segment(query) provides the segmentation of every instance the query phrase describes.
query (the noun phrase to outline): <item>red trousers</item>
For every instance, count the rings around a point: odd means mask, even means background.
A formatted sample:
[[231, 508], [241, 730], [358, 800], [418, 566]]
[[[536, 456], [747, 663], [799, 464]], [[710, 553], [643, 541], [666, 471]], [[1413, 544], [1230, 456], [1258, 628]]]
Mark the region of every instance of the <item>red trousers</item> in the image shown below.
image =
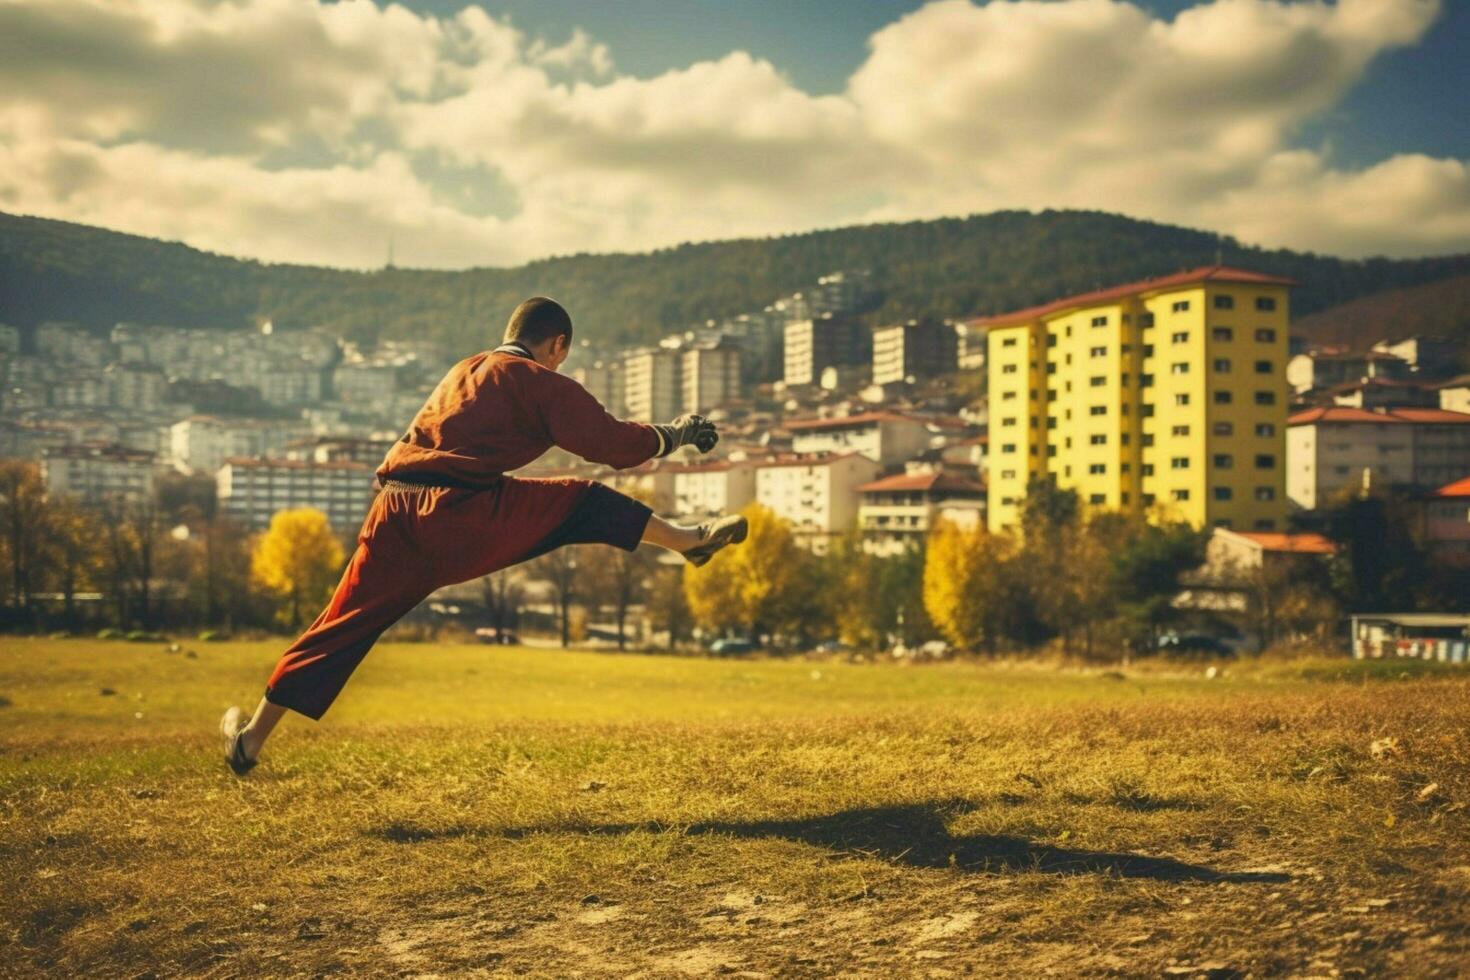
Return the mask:
[[644, 504], [592, 481], [564, 479], [544, 480], [503, 477], [488, 489], [409, 487], [392, 483], [376, 496], [360, 532], [357, 546], [328, 606], [281, 658], [267, 685], [267, 700], [319, 720], [381, 634], [436, 589], [483, 576], [567, 544], [604, 543], [631, 550], [637, 547], [652, 511]]

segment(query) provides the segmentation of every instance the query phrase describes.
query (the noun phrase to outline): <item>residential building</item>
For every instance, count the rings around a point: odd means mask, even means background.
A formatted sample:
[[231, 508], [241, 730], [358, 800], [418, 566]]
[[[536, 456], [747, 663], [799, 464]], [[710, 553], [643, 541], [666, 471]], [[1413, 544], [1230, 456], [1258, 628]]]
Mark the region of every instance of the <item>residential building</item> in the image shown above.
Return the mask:
[[1400, 379], [1380, 376], [1346, 383], [1327, 389], [1324, 393], [1330, 399], [1330, 403], [1346, 407], [1373, 409], [1399, 407], [1437, 407], [1440, 400], [1439, 390], [1432, 382], [1416, 379]]
[[879, 464], [857, 452], [781, 457], [762, 461], [756, 470], [756, 501], [791, 523], [798, 543], [818, 553], [824, 553], [833, 537], [850, 531], [856, 523], [859, 499], [857, 487], [875, 479], [881, 469]]
[[115, 407], [136, 410], [156, 409], [167, 401], [168, 391], [168, 381], [162, 370], [154, 365], [135, 363], [114, 363], [105, 368], [103, 374], [108, 390], [108, 402]]
[[957, 366], [959, 370], [983, 370], [986, 364], [987, 342], [987, 329], [982, 325], [970, 322], [957, 325]]
[[1396, 408], [1373, 410], [1337, 406], [1311, 408], [1290, 417], [1287, 448], [1287, 494], [1293, 502], [1306, 510], [1321, 507], [1334, 493], [1361, 488], [1365, 482], [1372, 486], [1388, 486], [1421, 491], [1444, 485], [1470, 471], [1470, 415], [1436, 408]]
[[1403, 358], [1382, 351], [1354, 352], [1335, 349], [1318, 349], [1290, 357], [1286, 369], [1287, 381], [1298, 394], [1377, 377], [1402, 378], [1409, 376], [1410, 366]]
[[217, 474], [217, 494], [222, 512], [248, 529], [257, 531], [267, 527], [273, 514], [283, 510], [310, 508], [323, 512], [334, 531], [340, 534], [352, 532], [360, 526], [373, 496], [373, 465], [345, 461], [321, 463], [280, 459], [247, 459], [233, 458], [224, 462]]
[[824, 367], [867, 363], [871, 356], [872, 335], [856, 319], [842, 315], [825, 313], [818, 316], [787, 322], [784, 333], [784, 381], [788, 386], [817, 385]]
[[271, 420], [247, 419], [227, 419], [210, 416], [196, 415], [173, 424], [170, 428], [170, 461], [183, 472], [213, 474], [231, 457], [269, 457], [281, 455], [288, 444], [306, 436], [305, 427], [300, 423]]
[[726, 460], [712, 462], [667, 465], [663, 469], [672, 476], [673, 514], [679, 517], [703, 518], [737, 512], [756, 498], [756, 465], [752, 462]]
[[1416, 335], [1393, 341], [1385, 339], [1375, 344], [1373, 350], [1401, 358], [1414, 373], [1432, 377], [1449, 375], [1455, 371], [1460, 351], [1460, 344], [1451, 338]]
[[929, 422], [921, 418], [892, 412], [879, 411], [826, 419], [798, 419], [785, 423], [785, 428], [792, 433], [792, 450], [798, 453], [857, 452], [886, 467], [897, 465], [913, 458], [930, 448]]
[[891, 555], [919, 545], [939, 520], [947, 520], [966, 528], [983, 527], [987, 491], [974, 475], [936, 468], [880, 478], [857, 487], [860, 498], [858, 521], [866, 550], [879, 555]]
[[804, 299], [809, 315], [834, 314], [845, 314], [859, 312], [869, 306], [874, 295], [870, 273], [865, 270], [848, 272], [839, 271], [820, 277], [814, 287], [805, 290], [799, 295]]
[[1045, 475], [1078, 494], [1084, 504], [1206, 525], [1271, 531], [1283, 527], [1286, 513], [1284, 467], [1287, 388], [1285, 374], [1290, 280], [1226, 266], [1209, 266], [1057, 300], [1047, 304], [976, 321], [988, 329], [990, 455], [988, 521], [994, 531], [1017, 524], [1028, 482]]
[[1331, 540], [1318, 533], [1246, 532], [1216, 527], [1206, 547], [1205, 567], [1209, 580], [1228, 581], [1242, 574], [1303, 557], [1319, 559], [1329, 557], [1336, 552], [1336, 546]]
[[872, 383], [882, 385], [922, 379], [954, 372], [957, 368], [958, 338], [954, 325], [931, 320], [911, 320], [907, 323], [877, 328], [872, 333]]
[[47, 322], [39, 325], [35, 332], [36, 352], [40, 357], [72, 366], [100, 368], [110, 361], [111, 347], [109, 340], [75, 324], [62, 322]]
[[101, 369], [80, 369], [61, 371], [52, 380], [49, 393], [51, 406], [61, 408], [97, 408], [109, 406], [111, 393], [108, 380]]
[[623, 369], [627, 418], [645, 422], [665, 422], [681, 413], [682, 393], [681, 379], [682, 351], [665, 348], [650, 348], [631, 352], [623, 360]]
[[[267, 370], [260, 375], [257, 384], [263, 400], [269, 404], [281, 406], [300, 406], [314, 404], [321, 401], [324, 393], [322, 370], [303, 367], [299, 368]], [[355, 385], [354, 381], [349, 383], [349, 389]]]
[[323, 436], [318, 438], [294, 440], [284, 447], [284, 458], [289, 460], [321, 463], [332, 462], [353, 462], [371, 466], [376, 470], [394, 444], [392, 439], [371, 439]]
[[1440, 487], [1428, 494], [1423, 502], [1424, 510], [1423, 537], [1436, 557], [1455, 565], [1470, 565], [1470, 475]]
[[1443, 409], [1465, 413], [1470, 413], [1470, 373], [1442, 382], [1438, 387], [1439, 407]]
[[343, 364], [333, 370], [333, 400], [350, 405], [368, 406], [380, 403], [384, 396], [395, 392], [398, 388], [398, 368], [392, 365], [370, 364]]
[[73, 497], [92, 503], [111, 501], [139, 501], [151, 498], [159, 468], [156, 454], [131, 449], [115, 444], [90, 443], [46, 448], [41, 452], [42, 472], [48, 494]]
[[571, 376], [579, 382], [613, 415], [621, 417], [626, 411], [626, 393], [624, 367], [622, 362], [617, 360], [597, 360], [589, 367], [576, 369]]
[[739, 349], [732, 344], [708, 343], [685, 348], [682, 352], [681, 378], [682, 382], [682, 407], [685, 412], [702, 413], [738, 399], [740, 395], [741, 366]]

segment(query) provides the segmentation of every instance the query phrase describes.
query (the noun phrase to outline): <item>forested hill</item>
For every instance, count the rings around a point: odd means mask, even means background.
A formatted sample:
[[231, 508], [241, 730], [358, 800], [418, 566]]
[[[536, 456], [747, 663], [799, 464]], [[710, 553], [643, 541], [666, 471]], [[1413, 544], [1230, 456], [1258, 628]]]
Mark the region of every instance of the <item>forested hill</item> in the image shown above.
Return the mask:
[[360, 340], [413, 333], [439, 337], [461, 348], [481, 345], [519, 299], [541, 292], [564, 301], [582, 326], [622, 342], [646, 341], [705, 320], [757, 309], [833, 270], [869, 268], [884, 300], [877, 314], [884, 321], [921, 315], [964, 316], [1002, 311], [1089, 289], [1214, 262], [1219, 248], [1228, 263], [1293, 277], [1303, 283], [1293, 303], [1297, 314], [1313, 313], [1370, 293], [1470, 273], [1470, 255], [1428, 259], [1355, 261], [1246, 246], [1210, 233], [1083, 211], [1006, 212], [955, 219], [863, 226], [778, 237], [686, 245], [645, 254], [576, 255], [534, 262], [521, 267], [439, 271], [398, 269], [363, 272], [238, 260], [171, 243], [62, 222], [0, 214], [0, 321], [25, 327], [52, 318], [103, 326], [119, 321], [235, 328], [267, 316], [285, 328], [319, 324]]

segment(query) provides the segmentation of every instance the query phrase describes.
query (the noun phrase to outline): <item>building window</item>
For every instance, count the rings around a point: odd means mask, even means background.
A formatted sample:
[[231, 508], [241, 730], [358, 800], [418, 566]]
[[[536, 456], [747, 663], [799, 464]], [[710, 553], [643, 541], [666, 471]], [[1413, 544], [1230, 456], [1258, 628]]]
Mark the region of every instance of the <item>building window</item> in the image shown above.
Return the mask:
[[1107, 406], [1103, 405], [1095, 405], [1089, 407], [1089, 414], [1092, 416], [1102, 416], [1107, 414]]
[[1104, 434], [1092, 434], [1090, 437], [1090, 445], [1106, 445], [1107, 441], [1107, 436]]
[[1255, 426], [1255, 435], [1262, 437], [1274, 437], [1275, 433], [1275, 428], [1274, 424], [1268, 423], [1260, 423]]
[[1181, 312], [1187, 312], [1190, 308], [1190, 301], [1186, 300], [1176, 301], [1172, 304], [1171, 310], [1176, 313]]
[[1016, 347], [1018, 338], [1014, 337], [1007, 337], [1002, 340], [1002, 347]]
[[1016, 444], [1010, 443], [1012, 444], [1003, 444], [1000, 451], [1004, 454], [1014, 454], [1016, 451]]
[[1233, 495], [1232, 488], [1228, 487], [1215, 487], [1213, 490], [1214, 499], [1218, 501], [1226, 501], [1231, 500]]
[[1189, 335], [1187, 331], [1181, 331], [1171, 334], [1171, 342], [1178, 344], [1179, 343], [1187, 343]]
[[1190, 397], [1188, 393], [1179, 393], [1174, 396], [1174, 404], [1179, 407], [1188, 406], [1190, 403]]
[[1171, 460], [1171, 469], [1178, 470], [1188, 469], [1190, 464], [1190, 457], [1173, 457]]
[[1120, 383], [1121, 387], [1128, 387], [1130, 382], [1130, 372], [1123, 372], [1120, 377]]
[[1273, 519], [1265, 518], [1255, 520], [1254, 525], [1255, 530], [1266, 531], [1274, 530], [1276, 523]]
[[1106, 474], [1106, 464], [1099, 463], [1089, 464], [1089, 474], [1096, 475]]
[[1103, 505], [1107, 502], [1104, 494], [1094, 493], [1089, 496], [1089, 503], [1093, 505]]
[[1017, 392], [1013, 391], [1006, 391], [1002, 393], [1002, 401], [1013, 400], [1017, 397]]
[[1155, 315], [1151, 312], [1145, 312], [1140, 315], [1139, 324], [1141, 328], [1150, 328], [1154, 326], [1155, 322]]
[[1272, 361], [1268, 360], [1256, 360], [1254, 367], [1257, 374], [1271, 374], [1274, 370]]
[[1108, 323], [1108, 317], [1104, 315], [1091, 318], [1091, 327], [1105, 327]]
[[1275, 393], [1270, 391], [1256, 391], [1254, 400], [1256, 405], [1274, 405], [1276, 401]]
[[1218, 358], [1213, 361], [1213, 370], [1217, 373], [1229, 373], [1231, 370], [1231, 360], [1224, 358]]
[[1276, 330], [1269, 328], [1258, 328], [1255, 332], [1255, 340], [1262, 342], [1275, 342], [1276, 338]]
[[1188, 436], [1190, 432], [1190, 427], [1187, 425], [1176, 425], [1171, 428], [1171, 435], [1177, 437]]
[[1189, 489], [1176, 489], [1172, 491], [1172, 496], [1175, 501], [1183, 502], [1189, 500], [1190, 494]]
[[1095, 346], [1090, 349], [1090, 357], [1102, 357], [1107, 355], [1107, 346]]
[[1008, 426], [1015, 426], [1017, 419], [1014, 417], [1007, 417], [1002, 419], [1001, 423], [1003, 427]]
[[1057, 428], [1057, 420], [1055, 416], [1049, 416], [1047, 420], [1047, 429], [1050, 430]]
[[1002, 366], [1002, 374], [1015, 374], [1018, 370], [1018, 366], [1014, 364], [1008, 364]]
[[1121, 444], [1126, 446], [1130, 444], [1130, 434], [1125, 432], [1121, 434], [1120, 440]]
[[1212, 340], [1220, 342], [1230, 342], [1233, 338], [1233, 332], [1232, 328], [1226, 327], [1216, 327], [1212, 329]]
[[1189, 373], [1189, 362], [1176, 362], [1171, 365], [1171, 374], [1180, 375]]
[[1016, 477], [1016, 470], [1012, 469], [1002, 470], [1001, 475], [1002, 479], [1012, 479]]
[[1089, 379], [1090, 386], [1095, 387], [1100, 387], [1106, 384], [1106, 376], [1094, 376]]
[[1144, 373], [1140, 375], [1140, 387], [1148, 388], [1153, 386], [1154, 382], [1154, 375], [1151, 373]]
[[1054, 375], [1056, 372], [1057, 366], [1054, 361], [1048, 361], [1046, 371], [1047, 375]]
[[1274, 311], [1276, 308], [1276, 302], [1274, 298], [1270, 297], [1257, 297], [1255, 303], [1255, 308], [1259, 311]]
[[1154, 416], [1154, 405], [1151, 403], [1140, 406], [1141, 417], [1150, 418]]
[[1214, 404], [1231, 404], [1233, 399], [1232, 392], [1227, 390], [1218, 390], [1213, 393]]
[[1214, 308], [1219, 309], [1234, 309], [1233, 297], [1228, 295], [1216, 295], [1213, 299]]
[[1257, 501], [1273, 501], [1275, 498], [1275, 491], [1274, 487], [1264, 486], [1255, 488], [1254, 496]]
[[1141, 464], [1141, 475], [1145, 477], [1150, 477], [1154, 475], [1154, 465], [1151, 463]]
[[1255, 465], [1257, 469], [1275, 469], [1275, 458], [1274, 454], [1257, 454], [1255, 458]]
[[1213, 464], [1216, 468], [1225, 469], [1233, 468], [1233, 457], [1229, 454], [1215, 454], [1213, 458]]
[[1227, 422], [1215, 422], [1212, 427], [1212, 434], [1218, 436], [1228, 436], [1233, 435], [1233, 423]]
[[1143, 493], [1140, 498], [1144, 506], [1151, 506], [1155, 501], [1155, 495], [1152, 493]]
[[1126, 462], [1120, 464], [1120, 472], [1125, 473], [1131, 472], [1131, 464]]
[[1154, 437], [1153, 433], [1143, 433], [1141, 436], [1141, 446], [1146, 448], [1154, 446]]

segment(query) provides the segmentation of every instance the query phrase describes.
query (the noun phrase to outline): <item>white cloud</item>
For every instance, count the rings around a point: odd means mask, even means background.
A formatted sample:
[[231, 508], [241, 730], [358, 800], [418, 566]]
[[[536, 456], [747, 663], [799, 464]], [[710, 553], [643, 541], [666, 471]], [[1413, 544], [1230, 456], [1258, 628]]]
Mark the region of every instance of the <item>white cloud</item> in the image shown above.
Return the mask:
[[683, 240], [779, 233], [847, 223], [1023, 207], [1089, 207], [1221, 230], [1249, 241], [1346, 254], [1415, 254], [1470, 249], [1470, 183], [1465, 162], [1404, 154], [1359, 171], [1336, 169], [1326, 153], [1293, 146], [1301, 126], [1338, 104], [1382, 51], [1418, 42], [1438, 14], [1438, 0], [1214, 1], [1164, 21], [1115, 0], [934, 2], [880, 30], [843, 94], [817, 97], [799, 89], [773, 65], [738, 51], [647, 79], [619, 74], [608, 48], [579, 29], [560, 42], [530, 37], [474, 6], [442, 19], [364, 0], [327, 4], [304, 0], [0, 0], [0, 207], [179, 239], [221, 251], [278, 260], [376, 265], [391, 233], [403, 263], [448, 266], [511, 263], [557, 252], [651, 248]]

